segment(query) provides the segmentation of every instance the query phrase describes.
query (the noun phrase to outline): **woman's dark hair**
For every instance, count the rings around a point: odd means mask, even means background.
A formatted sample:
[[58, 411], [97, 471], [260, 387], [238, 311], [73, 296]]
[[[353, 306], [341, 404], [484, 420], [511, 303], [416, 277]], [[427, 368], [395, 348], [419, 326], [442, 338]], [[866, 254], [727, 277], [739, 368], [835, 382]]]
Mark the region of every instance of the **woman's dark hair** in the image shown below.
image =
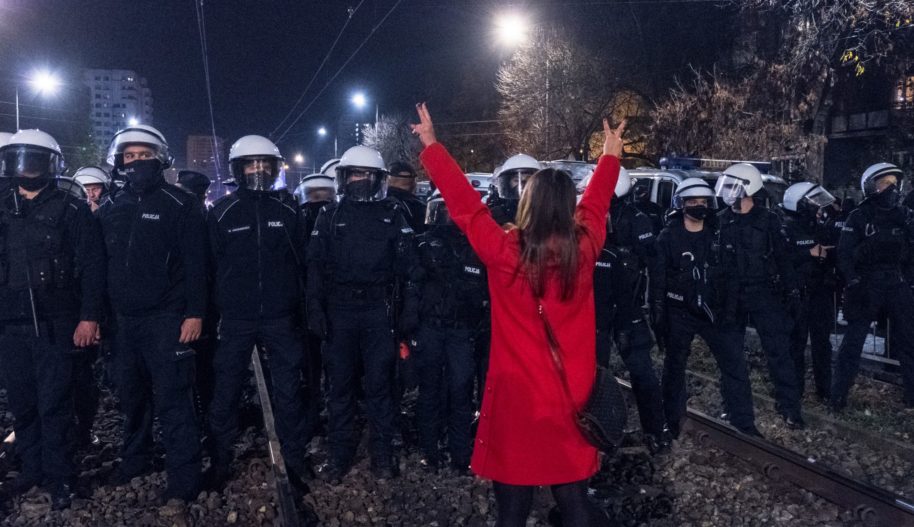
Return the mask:
[[520, 197], [516, 219], [516, 225], [519, 230], [520, 252], [520, 265], [532, 287], [535, 295], [541, 298], [545, 293], [547, 276], [553, 272], [559, 279], [562, 300], [568, 300], [573, 296], [578, 270], [578, 226], [575, 220], [576, 190], [571, 177], [566, 171], [550, 168], [538, 171], [528, 179]]

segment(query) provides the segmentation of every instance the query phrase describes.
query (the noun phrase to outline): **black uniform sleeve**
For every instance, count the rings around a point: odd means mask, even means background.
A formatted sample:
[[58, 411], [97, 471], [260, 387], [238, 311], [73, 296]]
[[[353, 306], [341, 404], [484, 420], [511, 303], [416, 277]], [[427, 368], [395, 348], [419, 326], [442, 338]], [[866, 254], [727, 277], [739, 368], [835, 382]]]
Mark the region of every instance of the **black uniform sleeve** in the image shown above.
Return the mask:
[[313, 230], [310, 234], [306, 252], [307, 273], [306, 296], [308, 310], [322, 310], [326, 297], [324, 286], [325, 271], [329, 257], [329, 253], [331, 213], [324, 207], [318, 214]]
[[795, 230], [785, 218], [781, 226], [781, 238], [784, 240], [786, 257], [790, 260], [795, 270], [799, 270], [806, 262], [810, 258], [809, 251], [810, 247], [797, 246], [796, 242], [797, 238]]
[[[643, 213], [639, 212], [634, 212], [631, 223], [633, 242], [633, 249], [643, 264], [647, 265], [654, 256], [656, 238], [654, 234], [654, 227], [650, 217]], [[633, 206], [630, 210], [636, 210]]]
[[853, 211], [846, 220], [840, 236], [837, 253], [837, 262], [838, 268], [847, 283], [859, 278], [859, 275], [855, 268], [855, 252], [862, 240], [864, 225], [861, 214], [857, 211]]
[[771, 235], [772, 255], [775, 260], [779, 274], [786, 291], [791, 291], [799, 289], [799, 281], [793, 259], [793, 255], [788, 248], [788, 242], [781, 228], [781, 222], [779, 217], [774, 212], [768, 211], [769, 231]]
[[69, 237], [76, 260], [76, 264], [80, 271], [79, 277], [80, 299], [80, 320], [98, 322], [102, 317], [104, 310], [104, 305], [106, 281], [106, 262], [104, 241], [101, 231], [101, 226], [88, 207], [82, 203], [77, 203], [76, 211], [69, 226], [71, 230]]
[[185, 318], [203, 318], [206, 310], [207, 296], [207, 255], [206, 225], [203, 215], [203, 210], [194, 199], [188, 199], [182, 207], [183, 221], [181, 222], [180, 243], [183, 264], [185, 295]]
[[421, 267], [416, 248], [415, 233], [402, 213], [398, 213], [396, 223], [398, 230], [396, 241], [396, 256], [395, 270], [402, 285], [403, 303], [402, 310], [407, 316], [414, 315], [418, 318], [419, 298], [419, 282], [421, 278]]
[[656, 240], [654, 250], [654, 257], [649, 262], [649, 299], [651, 302], [662, 301], [665, 297], [667, 286], [667, 274], [669, 254], [669, 242], [672, 235], [669, 227], [662, 230]]

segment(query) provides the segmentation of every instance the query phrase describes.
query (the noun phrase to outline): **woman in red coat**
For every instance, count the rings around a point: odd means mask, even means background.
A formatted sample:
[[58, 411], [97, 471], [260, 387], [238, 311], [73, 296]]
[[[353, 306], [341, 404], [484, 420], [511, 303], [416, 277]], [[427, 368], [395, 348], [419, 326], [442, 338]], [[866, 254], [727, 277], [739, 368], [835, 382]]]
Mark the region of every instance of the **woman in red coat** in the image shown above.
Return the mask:
[[[583, 406], [589, 396], [595, 374], [595, 328], [593, 270], [604, 241], [607, 212], [619, 172], [624, 123], [612, 131], [604, 119], [605, 150], [579, 205], [575, 206], [576, 190], [566, 172], [542, 169], [522, 184], [516, 226], [506, 231], [495, 222], [466, 177], [442, 145], [436, 142], [432, 121], [424, 104], [417, 105], [421, 123], [412, 127], [425, 147], [420, 159], [444, 198], [453, 221], [465, 234], [487, 269], [491, 301], [492, 325], [490, 361], [471, 467], [478, 476], [493, 480], [500, 525], [524, 525], [531, 506], [534, 486], [551, 485], [565, 525], [592, 525], [599, 511], [586, 500], [586, 482], [598, 469], [598, 451], [583, 438], [573, 418], [574, 410]], [[537, 309], [541, 303], [559, 342], [573, 401], [568, 398], [552, 360], [545, 329]]]

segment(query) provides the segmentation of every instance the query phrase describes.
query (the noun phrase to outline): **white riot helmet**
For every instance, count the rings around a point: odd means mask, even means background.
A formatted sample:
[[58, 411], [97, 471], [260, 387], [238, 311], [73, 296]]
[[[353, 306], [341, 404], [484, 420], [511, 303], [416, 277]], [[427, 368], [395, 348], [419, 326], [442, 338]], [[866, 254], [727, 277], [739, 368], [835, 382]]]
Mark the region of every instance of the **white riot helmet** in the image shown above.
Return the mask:
[[27, 190], [39, 190], [48, 184], [50, 179], [62, 176], [64, 172], [64, 162], [60, 147], [54, 138], [45, 132], [35, 129], [19, 130], [10, 137], [7, 144], [0, 147], [0, 165], [3, 177], [13, 177], [18, 179], [18, 185]]
[[541, 165], [537, 160], [530, 156], [525, 154], [516, 154], [506, 160], [504, 164], [495, 172], [494, 177], [496, 189], [500, 198], [519, 200], [525, 183], [532, 175], [541, 169]]
[[123, 169], [125, 163], [123, 158], [124, 150], [130, 146], [143, 146], [151, 148], [154, 152], [154, 158], [161, 162], [163, 170], [171, 166], [173, 161], [167, 142], [162, 134], [155, 128], [148, 125], [138, 124], [118, 131], [111, 140], [107, 155], [107, 163], [117, 170]]
[[683, 209], [687, 200], [697, 198], [704, 198], [709, 208], [715, 208], [716, 202], [714, 190], [710, 186], [704, 179], [696, 177], [691, 177], [683, 180], [677, 187], [674, 193], [672, 203], [673, 208], [678, 209]]
[[[230, 147], [229, 158], [231, 175], [240, 187], [255, 191], [266, 191], [274, 189], [276, 183], [279, 179], [283, 158], [277, 146], [271, 141], [265, 137], [257, 135], [248, 135], [240, 138]], [[252, 172], [246, 173], [245, 169], [250, 167], [254, 168]]]
[[867, 197], [878, 193], [876, 183], [878, 179], [887, 176], [895, 176], [897, 180], [901, 180], [903, 176], [902, 170], [894, 164], [882, 162], [872, 165], [865, 170], [861, 177], [861, 189]]
[[436, 191], [427, 202], [425, 222], [426, 225], [444, 226], [453, 225], [453, 221], [450, 216], [447, 206], [442, 196]]
[[763, 188], [763, 182], [761, 174], [757, 168], [751, 164], [747, 163], [737, 163], [726, 169], [718, 179], [715, 188], [715, 195], [720, 197], [729, 207], [744, 197], [750, 197], [754, 195]]
[[[335, 167], [338, 193], [349, 199], [357, 201], [378, 201], [386, 198], [387, 188], [387, 172], [385, 163], [380, 153], [376, 150], [360, 145], [349, 148], [343, 155]], [[350, 178], [355, 175], [364, 176], [360, 180], [350, 182]]]
[[[630, 191], [632, 187], [632, 180], [626, 168], [620, 166], [619, 175], [614, 190], [614, 196], [618, 198], [626, 196]], [[578, 186], [581, 193], [590, 183], [594, 172], [592, 172], [585, 177]]]
[[339, 158], [334, 158], [325, 162], [320, 168], [319, 172], [335, 180], [336, 176], [336, 166], [339, 164], [340, 160]]
[[14, 135], [13, 133], [5, 132], [0, 132], [0, 148], [8, 143], [10, 138]]
[[335, 200], [336, 194], [335, 179], [322, 173], [316, 173], [306, 176], [295, 190], [293, 194], [299, 204], [303, 204], [312, 201], [326, 202]]
[[79, 183], [85, 187], [86, 185], [99, 184], [107, 189], [111, 181], [111, 179], [107, 172], [98, 166], [86, 166], [78, 169], [72, 178], [75, 182]]
[[835, 197], [818, 184], [811, 182], [799, 182], [790, 186], [785, 192], [783, 197], [782, 208], [786, 211], [796, 213], [809, 212], [813, 214], [822, 208], [830, 205], [835, 202]]

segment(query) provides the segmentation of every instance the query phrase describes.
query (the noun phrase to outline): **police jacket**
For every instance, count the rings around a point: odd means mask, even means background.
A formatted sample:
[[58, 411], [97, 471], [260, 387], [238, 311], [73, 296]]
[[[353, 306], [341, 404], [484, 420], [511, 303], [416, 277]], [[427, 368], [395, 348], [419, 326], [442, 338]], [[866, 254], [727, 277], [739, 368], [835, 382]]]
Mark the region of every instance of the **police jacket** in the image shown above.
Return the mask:
[[309, 234], [314, 228], [318, 216], [322, 208], [330, 202], [306, 202], [300, 205], [300, 209], [305, 227], [305, 232]]
[[309, 309], [321, 309], [328, 303], [365, 303], [390, 300], [395, 285], [401, 285], [406, 293], [416, 296], [415, 281], [418, 265], [414, 247], [414, 234], [396, 201], [388, 199], [377, 202], [356, 202], [343, 197], [340, 202], [332, 202], [323, 208], [311, 233], [307, 249], [307, 297]]
[[426, 230], [425, 220], [426, 218], [426, 204], [414, 194], [405, 190], [393, 187], [389, 187], [387, 191], [387, 196], [400, 202], [405, 217], [408, 223], [415, 233], [420, 234]]
[[866, 199], [851, 213], [845, 222], [838, 247], [838, 267], [847, 282], [879, 273], [911, 276], [912, 244], [914, 244], [914, 212], [900, 204], [890, 209], [883, 209]]
[[637, 210], [647, 216], [651, 221], [652, 231], [655, 236], [659, 234], [664, 225], [664, 213], [662, 208], [657, 204], [649, 200], [635, 200], [631, 203]]
[[721, 296], [729, 291], [728, 282], [732, 277], [717, 264], [714, 251], [715, 231], [713, 217], [705, 220], [703, 230], [696, 232], [687, 231], [681, 213], [669, 217], [669, 222], [659, 235], [655, 246], [656, 254], [650, 265], [649, 296], [651, 302], [662, 302], [666, 307], [685, 311], [713, 322], [715, 315], [727, 301]]
[[294, 199], [286, 192], [257, 192], [243, 189], [238, 190], [217, 200], [207, 217], [208, 231], [215, 278], [215, 300], [222, 318], [247, 320], [277, 318], [294, 315], [302, 305], [304, 282], [304, 250], [307, 233], [303, 218]]
[[735, 280], [743, 292], [746, 288], [770, 288], [791, 291], [798, 288], [798, 284], [793, 266], [787, 254], [786, 241], [782, 235], [780, 218], [773, 212], [757, 204], [746, 214], [735, 213], [731, 208], [727, 208], [719, 213], [717, 217], [719, 226], [717, 248], [720, 252], [719, 259], [722, 266], [735, 274]]
[[444, 325], [460, 327], [476, 327], [486, 314], [487, 288], [485, 269], [464, 235], [454, 226], [434, 226], [417, 237], [421, 270], [419, 282], [420, 299], [420, 319], [435, 325]]
[[502, 226], [515, 222], [519, 200], [505, 199], [495, 196], [491, 196], [487, 201], [487, 205], [495, 222]]
[[31, 288], [35, 301], [35, 314], [40, 319], [71, 317], [75, 320], [99, 321], [103, 310], [105, 279], [105, 260], [100, 229], [87, 204], [61, 189], [53, 181], [30, 201], [17, 194], [19, 190], [7, 187], [0, 201], [0, 294], [4, 305], [0, 306], [0, 318], [7, 320], [29, 320], [33, 315], [29, 292]]
[[655, 238], [653, 222], [650, 217], [639, 210], [634, 206], [620, 199], [614, 198], [610, 218], [610, 225], [607, 234], [607, 238], [613, 246], [618, 248], [627, 256], [637, 263], [639, 270], [647, 265], [649, 258], [653, 256]]
[[622, 266], [623, 263], [619, 249], [614, 246], [608, 238], [596, 260], [593, 277], [596, 325], [598, 330], [607, 331], [611, 329], [618, 309], [617, 303], [618, 295], [626, 294], [631, 295], [635, 293], [631, 288], [626, 286], [624, 273], [618, 271], [617, 267]]
[[[782, 226], [782, 234], [787, 243], [788, 254], [796, 271], [797, 280], [802, 288], [834, 286], [835, 282], [835, 245], [832, 234], [832, 224], [819, 224], [815, 218], [808, 218], [785, 210]], [[834, 247], [828, 250], [824, 258], [811, 255], [809, 251], [817, 245]]]
[[108, 259], [108, 290], [113, 311], [119, 315], [139, 316], [177, 312], [185, 318], [203, 318], [207, 301], [206, 288], [206, 229], [202, 210], [197, 199], [176, 187], [164, 182], [153, 190], [143, 194], [135, 193], [129, 185], [112, 196], [108, 196], [96, 213], [101, 222]]

